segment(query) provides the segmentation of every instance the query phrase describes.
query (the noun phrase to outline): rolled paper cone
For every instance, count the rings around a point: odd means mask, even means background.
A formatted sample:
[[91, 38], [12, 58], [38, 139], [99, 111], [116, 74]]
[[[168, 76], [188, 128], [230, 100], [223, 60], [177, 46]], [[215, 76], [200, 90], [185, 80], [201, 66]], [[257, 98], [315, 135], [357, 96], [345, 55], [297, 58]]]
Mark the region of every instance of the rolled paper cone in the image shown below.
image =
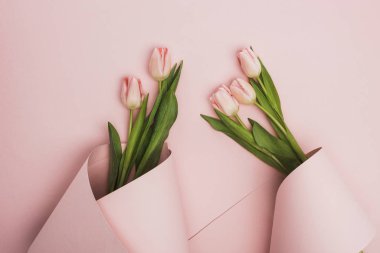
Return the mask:
[[172, 156], [167, 148], [164, 149], [164, 161], [155, 168], [141, 177], [111, 193], [106, 195], [109, 158], [109, 145], [102, 145], [95, 149], [82, 167], [33, 243], [27, 252], [34, 253], [57, 253], [80, 252], [105, 253], [111, 252], [115, 253], [130, 252], [134, 253], [169, 252], [188, 253], [188, 244], [185, 223], [176, 172]]
[[374, 236], [375, 232], [374, 226], [371, 224], [366, 215], [355, 200], [349, 190], [343, 182], [322, 148], [317, 153], [313, 155], [286, 178], [280, 186], [276, 198], [275, 210], [273, 224], [270, 253], [288, 253], [292, 252], [313, 253], [329, 252], [338, 253], [357, 253], [365, 248]]
[[[89, 166], [89, 159], [87, 159], [59, 202], [28, 250], [29, 253], [58, 253], [81, 252], [103, 253], [107, 252], [120, 253], [126, 253], [127, 251], [123, 244], [115, 234], [102, 213], [91, 189], [88, 172]], [[98, 150], [95, 150], [90, 157], [97, 159], [96, 154]], [[106, 149], [108, 146], [102, 146], [98, 149]]]
[[309, 159], [286, 178], [278, 177], [272, 177], [260, 184], [250, 192], [238, 200], [190, 239], [191, 252], [204, 253], [214, 252], [223, 253], [237, 252], [242, 253], [260, 252], [283, 253], [319, 253], [324, 252], [343, 253], [348, 252], [357, 253], [366, 247], [374, 236], [374, 228], [363, 211], [355, 200], [352, 194], [342, 181], [335, 168], [326, 155], [324, 150], [316, 149], [308, 155]]
[[173, 158], [166, 148], [163, 162], [158, 166], [149, 172], [112, 193], [105, 196], [98, 200], [99, 205], [104, 214], [114, 231], [125, 245], [129, 252], [134, 253], [165, 253], [172, 252], [185, 253], [189, 252], [188, 242], [185, 224], [185, 219], [181, 201], [180, 190], [177, 179]]
[[[225, 197], [239, 189], [241, 194], [234, 194], [235, 199], [227, 201], [216, 210], [215, 203], [209, 203], [208, 208], [203, 210], [202, 221], [192, 218], [189, 210], [182, 210], [181, 196], [184, 203], [189, 205], [189, 199], [182, 195], [183, 185], [178, 186], [174, 160], [165, 149], [162, 163], [150, 172], [107, 196], [108, 154], [108, 144], [95, 149], [81, 169], [28, 251], [35, 253], [59, 252], [103, 252], [187, 252], [206, 253], [213, 252], [224, 253], [237, 252], [241, 253], [260, 252], [283, 253], [296, 252], [310, 253], [323, 252], [345, 253], [349, 252], [357, 253], [368, 244], [374, 234], [373, 228], [330, 162], [322, 150], [317, 152], [283, 181], [282, 177], [272, 175], [264, 180], [256, 180], [254, 187], [244, 193], [238, 184], [220, 189]], [[180, 182], [187, 180], [180, 174]], [[275, 205], [275, 212], [273, 221], [273, 210]]]

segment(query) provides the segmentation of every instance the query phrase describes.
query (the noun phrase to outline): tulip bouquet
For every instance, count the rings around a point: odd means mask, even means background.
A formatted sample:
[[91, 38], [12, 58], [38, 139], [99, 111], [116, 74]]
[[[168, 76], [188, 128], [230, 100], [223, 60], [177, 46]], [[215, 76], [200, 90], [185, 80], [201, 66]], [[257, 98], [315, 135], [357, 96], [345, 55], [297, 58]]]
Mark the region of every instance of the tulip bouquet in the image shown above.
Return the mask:
[[[313, 150], [307, 154], [303, 151], [285, 122], [282, 110], [279, 96], [271, 77], [260, 58], [256, 56], [252, 48], [246, 48], [239, 52], [237, 56], [243, 71], [247, 77], [247, 81], [239, 78], [233, 80], [229, 87], [222, 85], [215, 90], [210, 99], [212, 105], [218, 118], [201, 115], [215, 130], [222, 132], [231, 138], [262, 161], [286, 175], [288, 175], [313, 155], [321, 148]], [[265, 114], [271, 125], [275, 134], [272, 134], [268, 131], [255, 120], [248, 118], [250, 125], [249, 127], [242, 121], [238, 113], [240, 104], [256, 106]], [[337, 195], [329, 201], [339, 202], [343, 206], [347, 205], [348, 209], [356, 209], [352, 205], [346, 203], [347, 197], [337, 198], [338, 194], [334, 186], [328, 186], [331, 191], [326, 194], [333, 193]], [[293, 210], [296, 214], [300, 210], [294, 210], [292, 206], [278, 205], [276, 203], [277, 212]], [[276, 197], [281, 200], [283, 205], [286, 194], [283, 193], [287, 190], [281, 189]], [[274, 233], [272, 237], [275, 243], [282, 234]], [[275, 212], [274, 227], [282, 217], [281, 215], [277, 217]], [[362, 219], [357, 216], [353, 218], [343, 222], [344, 226], [352, 220]], [[315, 191], [312, 187], [307, 189], [308, 193], [321, 191], [317, 187]], [[335, 218], [335, 210], [333, 206], [329, 211], [331, 216]], [[301, 179], [300, 174], [293, 176], [293, 181]], [[326, 210], [319, 217], [328, 216]], [[312, 167], [309, 167], [308, 173], [312, 173]], [[295, 201], [295, 195], [293, 191], [292, 200]], [[276, 244], [281, 248], [285, 244]], [[324, 176], [331, 178], [327, 172]], [[308, 186], [312, 185], [312, 182], [307, 182]], [[319, 172], [323, 168], [316, 168]], [[286, 218], [291, 219], [289, 214]], [[322, 199], [328, 195], [324, 194]], [[304, 214], [305, 218], [309, 214]], [[358, 253], [364, 253], [363, 250]], [[296, 181], [301, 185], [300, 181]]]
[[[243, 147], [264, 162], [285, 174], [289, 174], [307, 159], [307, 155], [303, 151], [285, 122], [282, 110], [279, 96], [270, 75], [262, 62], [255, 54], [252, 47], [246, 48], [239, 52], [237, 56], [243, 71], [247, 77], [248, 81], [238, 78], [233, 80], [229, 87], [222, 85], [215, 90], [210, 99], [212, 105], [215, 109], [218, 118], [201, 115], [215, 130], [222, 132], [234, 140]], [[252, 105], [257, 107], [266, 115], [272, 126], [275, 133], [274, 136], [256, 121], [249, 118], [250, 126], [245, 125], [238, 114], [239, 108], [239, 104]]]
[[121, 100], [123, 105], [129, 110], [128, 142], [123, 152], [119, 134], [112, 124], [108, 121], [108, 128], [110, 143], [110, 158], [108, 184], [108, 192], [111, 192], [123, 186], [128, 182], [141, 176], [152, 169], [158, 164], [164, 143], [168, 136], [171, 127], [174, 123], [176, 119], [178, 110], [177, 101], [175, 94], [181, 73], [182, 63], [176, 64], [172, 67], [170, 53], [167, 48], [155, 48], [150, 59], [149, 66], [150, 75], [158, 82], [158, 93], [153, 106], [151, 112], [147, 114], [147, 106], [149, 94], [144, 93], [140, 79], [133, 77], [126, 78], [122, 84]]

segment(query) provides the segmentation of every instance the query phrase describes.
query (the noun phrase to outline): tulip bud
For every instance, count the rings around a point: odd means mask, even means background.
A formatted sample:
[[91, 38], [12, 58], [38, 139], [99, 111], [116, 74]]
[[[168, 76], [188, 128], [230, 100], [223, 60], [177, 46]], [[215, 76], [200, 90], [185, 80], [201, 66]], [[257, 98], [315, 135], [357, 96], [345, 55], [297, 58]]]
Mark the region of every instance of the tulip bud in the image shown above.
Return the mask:
[[258, 58], [255, 54], [253, 50], [250, 48], [245, 48], [237, 54], [241, 67], [243, 71], [246, 75], [247, 76], [251, 78], [255, 78], [255, 79], [259, 77], [261, 72], [261, 64]]
[[210, 98], [210, 101], [213, 107], [218, 110], [224, 113], [228, 116], [231, 116], [236, 115], [239, 109], [239, 105], [235, 98], [233, 97], [229, 88], [224, 85], [219, 86]]
[[150, 59], [149, 65], [149, 69], [150, 73], [155, 80], [160, 81], [164, 80], [168, 77], [171, 70], [171, 57], [169, 52], [167, 48], [154, 48], [153, 52]]
[[232, 94], [237, 101], [242, 104], [252, 104], [255, 102], [256, 98], [256, 94], [253, 88], [249, 83], [242, 79], [238, 78], [234, 80], [233, 80], [229, 87]]
[[132, 110], [140, 108], [142, 101], [144, 97], [144, 93], [142, 88], [141, 81], [140, 79], [133, 77], [128, 77], [130, 78], [126, 78], [122, 84], [122, 86], [121, 99], [124, 106], [129, 109]]

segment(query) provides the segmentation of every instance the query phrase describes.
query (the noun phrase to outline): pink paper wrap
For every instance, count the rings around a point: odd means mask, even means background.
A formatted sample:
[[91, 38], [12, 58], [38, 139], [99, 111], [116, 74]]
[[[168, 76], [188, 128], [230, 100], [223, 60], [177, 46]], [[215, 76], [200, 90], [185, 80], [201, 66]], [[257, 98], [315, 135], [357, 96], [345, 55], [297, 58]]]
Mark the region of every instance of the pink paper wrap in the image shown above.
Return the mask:
[[102, 145], [94, 150], [83, 166], [30, 248], [29, 253], [60, 252], [86, 252], [179, 253], [230, 253], [234, 252], [243, 253], [259, 252], [266, 253], [292, 253], [296, 252], [309, 253], [331, 252], [336, 253], [357, 253], [366, 246], [375, 234], [373, 227], [336, 172], [323, 150], [314, 155], [291, 174], [281, 183], [281, 179], [264, 181], [254, 189], [237, 198], [235, 202], [220, 209], [221, 212], [207, 220], [198, 230], [191, 230], [199, 220], [192, 219], [185, 207], [188, 200], [185, 196], [173, 156], [166, 150], [163, 161], [153, 170], [109, 195], [105, 195], [108, 169], [108, 145]]
[[72, 183], [29, 250], [30, 253], [59, 252], [136, 252], [152, 252], [163, 253], [172, 252], [185, 253], [189, 252], [179, 188], [175, 168], [172, 157], [166, 148], [163, 153], [164, 160], [153, 170], [112, 193], [105, 196], [107, 185], [108, 161], [109, 145], [102, 145], [95, 149], [80, 170]]
[[375, 231], [374, 227], [368, 220], [366, 215], [353, 198], [350, 192], [342, 181], [328, 158], [323, 149], [315, 154], [300, 166], [284, 180], [279, 189], [277, 194], [273, 225], [271, 248], [270, 253], [287, 253], [294, 252], [317, 253], [325, 252], [342, 253], [356, 253], [364, 249], [375, 235]]

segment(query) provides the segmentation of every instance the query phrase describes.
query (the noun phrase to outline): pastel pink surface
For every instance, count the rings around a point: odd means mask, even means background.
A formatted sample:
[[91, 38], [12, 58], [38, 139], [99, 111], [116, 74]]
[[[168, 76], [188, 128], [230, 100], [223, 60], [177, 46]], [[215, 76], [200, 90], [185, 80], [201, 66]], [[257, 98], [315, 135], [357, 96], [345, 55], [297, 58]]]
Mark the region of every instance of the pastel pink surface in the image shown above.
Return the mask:
[[192, 253], [207, 253], [211, 252], [226, 253], [237, 252], [241, 253], [260, 252], [269, 252], [270, 244], [270, 239], [272, 228], [272, 217], [274, 206], [274, 198], [277, 191], [277, 187], [281, 180], [270, 180], [261, 184], [256, 188], [250, 192], [235, 204], [227, 209], [224, 213], [217, 217], [208, 225], [190, 239], [190, 248]]
[[[152, 46], [167, 45], [178, 59], [185, 59], [185, 66], [178, 93], [180, 114], [169, 138], [170, 147], [175, 151], [186, 201], [184, 208], [189, 211], [188, 218], [194, 222], [189, 227], [190, 234], [196, 234], [207, 221], [221, 213], [227, 204], [231, 204], [266, 180], [277, 180], [278, 175], [224, 136], [211, 130], [199, 117], [199, 113], [212, 113], [206, 97], [216, 85], [242, 75], [236, 62], [235, 53], [238, 48], [252, 44], [266, 63], [279, 89], [287, 120], [306, 150], [321, 146], [327, 148], [338, 171], [376, 224], [380, 229], [380, 203], [378, 199], [380, 171], [378, 159], [380, 136], [379, 132], [380, 122], [375, 115], [380, 105], [377, 71], [380, 37], [377, 28], [379, 3], [371, 0], [357, 1], [324, 1], [312, 2], [293, 0], [285, 2], [269, 1], [239, 1], [221, 2], [193, 0], [187, 1], [94, 1], [86, 0], [50, 1], [0, 0], [0, 116], [0, 164], [0, 252], [25, 252], [91, 150], [98, 144], [107, 142], [106, 121], [110, 119], [120, 130], [126, 129], [125, 112], [119, 102], [120, 79], [126, 75], [135, 74], [142, 78], [144, 86], [154, 94], [155, 84], [147, 72], [148, 55]], [[365, 251], [376, 253], [380, 248], [380, 241], [378, 236]], [[243, 113], [257, 115], [256, 111], [242, 107]], [[258, 210], [251, 219], [256, 220], [262, 213]], [[269, 237], [256, 232], [258, 237]]]

